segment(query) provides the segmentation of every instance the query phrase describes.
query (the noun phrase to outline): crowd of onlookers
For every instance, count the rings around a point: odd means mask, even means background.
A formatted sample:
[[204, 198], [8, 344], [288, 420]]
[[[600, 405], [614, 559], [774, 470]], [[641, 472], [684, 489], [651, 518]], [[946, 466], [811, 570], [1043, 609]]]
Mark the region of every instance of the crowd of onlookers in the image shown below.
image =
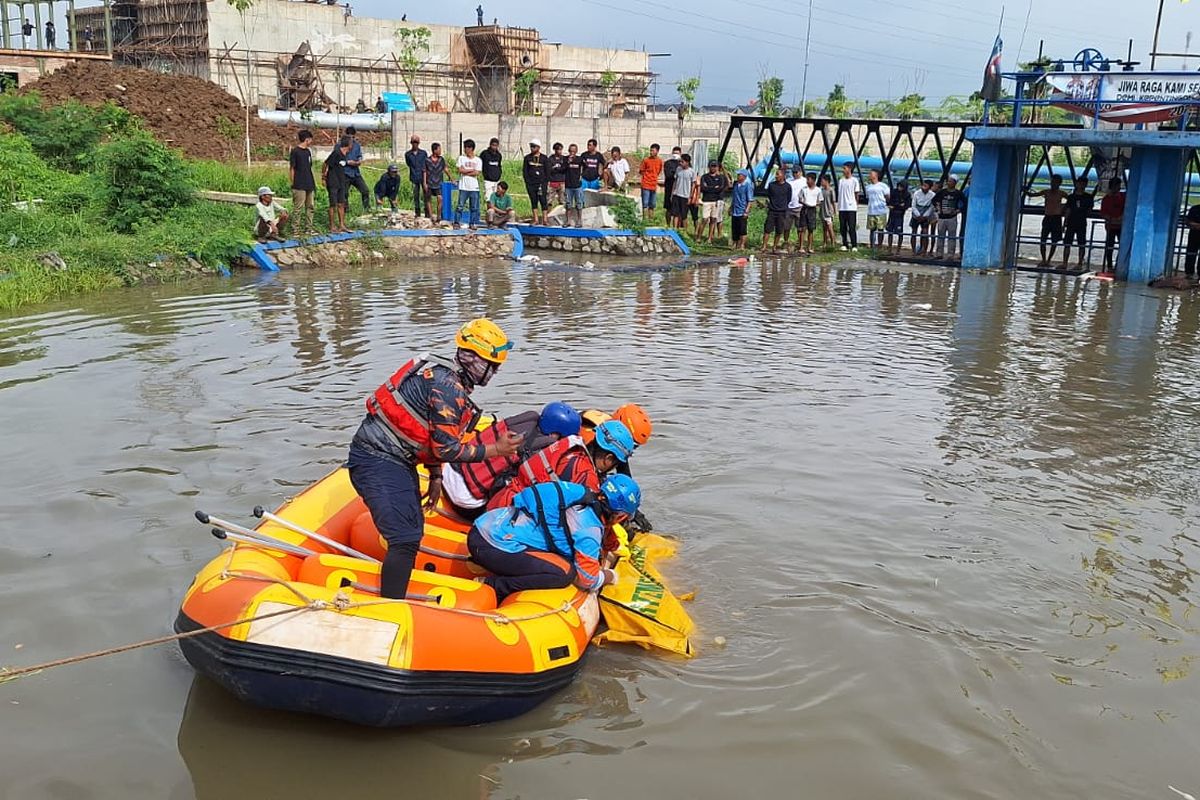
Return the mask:
[[[625, 194], [635, 180], [644, 221], [656, 212], [661, 186], [666, 223], [712, 243], [725, 237], [725, 216], [731, 220], [727, 243], [740, 250], [747, 247], [748, 219], [753, 208], [764, 207], [762, 251], [814, 254], [819, 231], [821, 248], [858, 251], [859, 211], [865, 205], [868, 245], [875, 251], [898, 256], [906, 245], [915, 258], [956, 259], [966, 222], [967, 198], [956, 177], [887, 183], [872, 169], [864, 187], [852, 163], [842, 164], [839, 177], [805, 171], [799, 166], [779, 167], [759, 199], [749, 170], [732, 173], [713, 159], [701, 173], [678, 145], [665, 159], [655, 143], [634, 171], [618, 146], [601, 153], [596, 139], [589, 139], [581, 153], [576, 144], [553, 143], [548, 154], [538, 139], [532, 139], [521, 161], [520, 179], [530, 204], [530, 223], [549, 224], [548, 211], [561, 206], [565, 212], [554, 224], [581, 227], [587, 189]], [[451, 165], [436, 142], [426, 151], [415, 134], [403, 159], [415, 214], [443, 219], [443, 185], [454, 184], [452, 219], [459, 225], [500, 227], [516, 221], [512, 188], [502, 177], [505, 158], [495, 137], [480, 151], [472, 139], [463, 140], [461, 153]], [[363, 149], [350, 126], [320, 166], [320, 177], [329, 195], [329, 231], [345, 233], [347, 205], [352, 189], [360, 196], [364, 210], [387, 204], [394, 211], [401, 195], [401, 167], [392, 163], [370, 189], [363, 176]], [[1051, 266], [1061, 241], [1064, 269], [1075, 246], [1082, 267], [1088, 249], [1086, 226], [1095, 206], [1095, 190], [1089, 194], [1087, 178], [1077, 180], [1072, 194], [1062, 191], [1062, 178], [1055, 175], [1046, 189], [1027, 194], [1044, 200], [1040, 245], [1042, 266]], [[316, 181], [311, 152], [312, 134], [305, 129], [288, 157], [294, 216], [299, 232], [312, 232]], [[1105, 228], [1104, 267], [1111, 268], [1124, 211], [1125, 196], [1119, 179], [1112, 179], [1099, 207]], [[268, 186], [261, 189], [255, 234], [261, 239], [278, 238], [289, 213], [275, 200]], [[1200, 251], [1200, 205], [1187, 216], [1189, 274]]]

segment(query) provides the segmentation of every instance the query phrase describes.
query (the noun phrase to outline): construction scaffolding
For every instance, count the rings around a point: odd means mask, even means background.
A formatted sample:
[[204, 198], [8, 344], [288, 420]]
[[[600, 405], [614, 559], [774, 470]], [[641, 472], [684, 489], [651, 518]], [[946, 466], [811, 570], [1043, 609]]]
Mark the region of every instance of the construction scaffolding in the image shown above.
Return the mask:
[[[277, 46], [258, 50], [241, 41], [214, 39], [214, 30], [223, 30], [217, 37], [247, 38], [228, 23], [229, 8], [201, 0], [119, 0], [112, 5], [111, 28], [106, 24], [103, 6], [77, 9], [77, 28], [92, 27], [96, 50], [106, 49], [111, 32], [114, 60], [125, 65], [204, 78], [262, 108], [350, 110], [361, 101], [370, 108], [383, 92], [399, 91], [411, 93], [418, 110], [587, 116], [642, 116], [654, 75], [647, 71], [553, 68], [557, 66], [583, 67], [611, 62], [618, 51], [560, 59], [553, 45], [543, 44], [537, 29], [494, 25], [459, 28], [446, 38], [436, 57], [419, 65], [410, 81], [405, 79], [401, 52], [378, 52], [373, 59], [347, 54], [331, 32], [311, 29], [311, 38], [290, 42], [250, 32], [251, 43], [266, 40]], [[292, 4], [262, 0], [263, 15]]]

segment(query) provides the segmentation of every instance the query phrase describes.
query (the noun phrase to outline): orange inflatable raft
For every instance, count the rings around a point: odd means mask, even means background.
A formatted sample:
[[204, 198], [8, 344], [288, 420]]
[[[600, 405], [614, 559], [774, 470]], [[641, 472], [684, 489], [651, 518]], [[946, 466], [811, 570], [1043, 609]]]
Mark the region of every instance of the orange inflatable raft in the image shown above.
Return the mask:
[[[317, 714], [372, 726], [482, 723], [522, 715], [567, 685], [574, 677], [601, 617], [596, 595], [571, 589], [518, 592], [498, 605], [492, 589], [472, 579], [483, 572], [467, 558], [465, 525], [434, 513], [429, 518], [406, 601], [378, 597], [379, 563], [340, 553], [321, 538], [381, 559], [384, 544], [342, 467], [303, 491], [201, 569], [185, 594], [174, 629], [196, 634], [179, 642], [191, 666], [243, 700], [264, 707]], [[252, 542], [251, 533], [279, 544]]]

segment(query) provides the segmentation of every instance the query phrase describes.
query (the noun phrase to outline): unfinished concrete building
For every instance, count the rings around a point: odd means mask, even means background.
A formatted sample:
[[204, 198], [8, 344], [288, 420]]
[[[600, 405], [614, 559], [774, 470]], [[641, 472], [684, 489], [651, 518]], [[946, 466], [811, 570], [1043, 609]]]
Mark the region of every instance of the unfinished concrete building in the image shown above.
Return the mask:
[[[646, 110], [653, 77], [646, 52], [589, 48], [543, 42], [536, 29], [493, 25], [461, 27], [353, 16], [350, 5], [298, 0], [256, 0], [242, 13], [224, 0], [123, 0], [111, 4], [111, 29], [106, 26], [104, 5], [78, 9], [76, 25], [95, 29], [98, 49], [107, 48], [110, 36], [117, 63], [205, 77], [249, 103], [264, 108], [353, 108], [361, 101], [371, 107], [382, 92], [410, 93], [419, 110], [586, 116], [641, 116]], [[428, 48], [407, 51], [416, 58], [406, 60], [404, 29], [429, 29]]]

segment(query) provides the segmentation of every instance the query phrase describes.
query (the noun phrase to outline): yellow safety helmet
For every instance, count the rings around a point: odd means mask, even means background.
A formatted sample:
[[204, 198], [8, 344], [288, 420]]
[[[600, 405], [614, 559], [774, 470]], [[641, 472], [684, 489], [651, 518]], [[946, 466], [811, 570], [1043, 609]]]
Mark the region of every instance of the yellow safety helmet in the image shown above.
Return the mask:
[[499, 364], [504, 363], [513, 345], [501, 328], [491, 320], [480, 317], [472, 320], [464, 324], [457, 333], [455, 341], [458, 347], [470, 350], [488, 361]]

